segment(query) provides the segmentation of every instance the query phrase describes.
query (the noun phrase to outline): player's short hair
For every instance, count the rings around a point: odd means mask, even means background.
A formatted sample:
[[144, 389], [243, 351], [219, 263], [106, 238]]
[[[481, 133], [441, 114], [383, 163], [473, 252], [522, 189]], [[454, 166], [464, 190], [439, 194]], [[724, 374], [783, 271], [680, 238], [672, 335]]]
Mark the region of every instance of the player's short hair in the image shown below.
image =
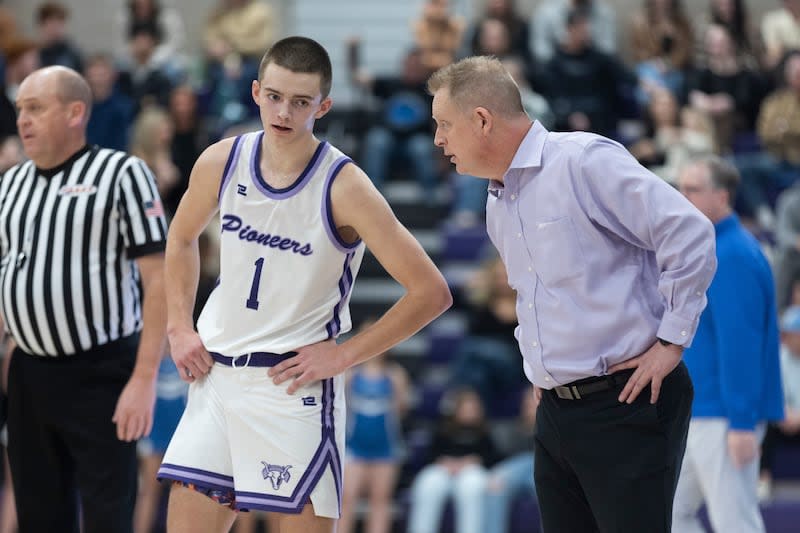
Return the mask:
[[332, 70], [330, 58], [324, 47], [312, 39], [300, 36], [291, 36], [278, 41], [264, 54], [259, 66], [258, 77], [261, 82], [267, 66], [272, 63], [297, 73], [319, 74], [320, 78], [320, 89], [323, 100], [329, 95], [332, 83]]
[[496, 57], [490, 56], [476, 56], [466, 58], [441, 68], [429, 78], [427, 86], [429, 92], [433, 94], [442, 89], [447, 89], [451, 99], [459, 109], [464, 111], [482, 107], [507, 118], [524, 112], [519, 88], [513, 78]]

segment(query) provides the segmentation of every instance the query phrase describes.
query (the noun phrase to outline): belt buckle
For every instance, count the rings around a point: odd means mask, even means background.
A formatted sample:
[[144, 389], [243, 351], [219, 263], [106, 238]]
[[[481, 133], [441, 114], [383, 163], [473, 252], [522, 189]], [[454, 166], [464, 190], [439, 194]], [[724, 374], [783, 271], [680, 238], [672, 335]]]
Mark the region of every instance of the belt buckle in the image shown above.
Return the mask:
[[558, 397], [562, 399], [571, 400], [581, 399], [581, 395], [578, 391], [577, 386], [574, 385], [569, 387], [565, 386], [559, 386], [555, 387], [555, 391]]

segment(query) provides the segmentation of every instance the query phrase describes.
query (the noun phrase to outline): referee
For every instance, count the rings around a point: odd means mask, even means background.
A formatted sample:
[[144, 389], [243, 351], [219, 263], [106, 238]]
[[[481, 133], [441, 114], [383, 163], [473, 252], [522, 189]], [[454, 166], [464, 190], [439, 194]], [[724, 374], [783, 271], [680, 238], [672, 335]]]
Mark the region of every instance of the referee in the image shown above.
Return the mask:
[[125, 153], [86, 145], [85, 131], [90, 112], [91, 92], [85, 80], [72, 69], [51, 66], [31, 73], [22, 83], [17, 94], [17, 125], [26, 155], [31, 159], [7, 171], [0, 181], [0, 315], [15, 345], [8, 376], [8, 451], [21, 533], [56, 532], [79, 533], [79, 513], [86, 533], [131, 532], [137, 482], [136, 440], [151, 431], [157, 369], [165, 346], [165, 303], [163, 293], [163, 254], [166, 225], [152, 174], [143, 162]]

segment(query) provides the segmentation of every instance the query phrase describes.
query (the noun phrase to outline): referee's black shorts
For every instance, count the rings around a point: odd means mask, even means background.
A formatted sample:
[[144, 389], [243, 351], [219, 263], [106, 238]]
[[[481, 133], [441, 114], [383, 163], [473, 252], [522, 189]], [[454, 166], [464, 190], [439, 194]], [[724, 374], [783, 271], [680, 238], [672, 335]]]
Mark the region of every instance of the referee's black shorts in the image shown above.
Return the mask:
[[83, 532], [88, 533], [130, 533], [137, 488], [137, 467], [136, 444], [118, 441], [112, 417], [118, 398], [134, 368], [138, 338], [134, 335], [70, 357], [56, 358], [29, 355], [18, 348], [13, 352], [8, 381], [8, 451], [15, 493], [20, 533], [39, 532], [79, 533], [78, 502], [82, 509]]

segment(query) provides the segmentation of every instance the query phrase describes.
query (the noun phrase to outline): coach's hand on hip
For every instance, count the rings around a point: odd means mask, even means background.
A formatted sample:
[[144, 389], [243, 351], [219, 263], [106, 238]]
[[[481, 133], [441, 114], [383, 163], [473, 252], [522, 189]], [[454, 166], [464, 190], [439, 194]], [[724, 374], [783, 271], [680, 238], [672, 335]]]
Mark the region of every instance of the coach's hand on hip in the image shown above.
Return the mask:
[[613, 366], [609, 368], [609, 374], [625, 369], [636, 368], [634, 372], [628, 380], [619, 397], [620, 402], [632, 403], [649, 383], [651, 386], [651, 394], [650, 403], [655, 404], [658, 399], [663, 379], [677, 367], [681, 360], [684, 347], [672, 344], [665, 346], [657, 341], [643, 354]]
[[168, 332], [172, 358], [179, 372], [181, 379], [190, 383], [208, 374], [213, 365], [213, 360], [203, 344], [199, 335], [192, 329], [175, 329]]

